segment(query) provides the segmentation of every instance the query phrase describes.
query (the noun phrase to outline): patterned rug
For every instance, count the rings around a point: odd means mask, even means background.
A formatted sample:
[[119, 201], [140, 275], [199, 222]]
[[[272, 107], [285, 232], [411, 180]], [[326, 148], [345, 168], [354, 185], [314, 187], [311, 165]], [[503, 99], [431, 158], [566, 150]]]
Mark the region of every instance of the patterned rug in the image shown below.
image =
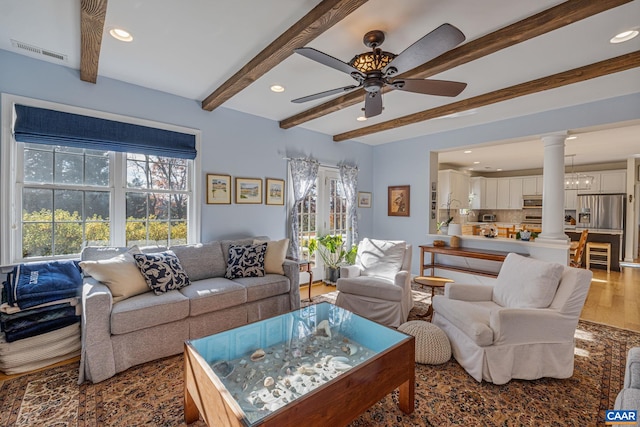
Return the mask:
[[[640, 346], [640, 334], [580, 320], [576, 335], [575, 371], [573, 377], [564, 380], [546, 379], [531, 381], [514, 380], [501, 386], [475, 382], [453, 359], [442, 365], [416, 365], [416, 404], [414, 413], [406, 416], [397, 407], [397, 390], [381, 400], [352, 422], [350, 426], [579, 426], [603, 426], [604, 410], [613, 408], [615, 398], [623, 383], [625, 358], [629, 347]], [[98, 384], [77, 385], [78, 363], [61, 366], [9, 380], [0, 385], [0, 427], [17, 426], [63, 426], [68, 427], [153, 425], [158, 426], [184, 426], [183, 413], [183, 357], [179, 355], [140, 365]], [[410, 320], [426, 312], [430, 298], [429, 292], [415, 289], [416, 307], [411, 311]], [[335, 300], [335, 292], [312, 299], [314, 303]], [[204, 426], [203, 420], [191, 425], [198, 427]]]

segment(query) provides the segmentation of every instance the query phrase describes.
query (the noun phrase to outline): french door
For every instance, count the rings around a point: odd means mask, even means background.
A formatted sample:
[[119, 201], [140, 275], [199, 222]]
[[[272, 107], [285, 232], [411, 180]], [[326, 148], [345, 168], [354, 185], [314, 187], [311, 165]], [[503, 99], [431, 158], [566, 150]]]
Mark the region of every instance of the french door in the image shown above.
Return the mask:
[[[302, 206], [299, 213], [301, 258], [311, 261], [314, 280], [324, 280], [324, 267], [321, 257], [316, 254], [310, 257], [308, 249], [310, 239], [319, 237], [329, 234], [341, 234], [346, 241], [347, 221], [347, 206], [345, 195], [341, 184], [338, 170], [334, 168], [320, 167], [316, 182]], [[307, 273], [301, 273], [300, 282], [305, 284], [308, 280]]]

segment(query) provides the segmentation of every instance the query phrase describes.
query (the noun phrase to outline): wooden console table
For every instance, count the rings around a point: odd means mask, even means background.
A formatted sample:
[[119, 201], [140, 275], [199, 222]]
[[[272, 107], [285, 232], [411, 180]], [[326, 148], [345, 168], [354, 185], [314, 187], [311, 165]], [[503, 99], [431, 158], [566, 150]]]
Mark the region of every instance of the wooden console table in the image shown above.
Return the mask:
[[[435, 268], [461, 272], [476, 275], [491, 277], [497, 277], [497, 273], [493, 272], [459, 266], [447, 265], [436, 262], [436, 254], [485, 260], [492, 261], [503, 262], [509, 252], [458, 248], [444, 247], [437, 247], [430, 245], [420, 245], [421, 253], [420, 260], [421, 276], [428, 276], [424, 271], [431, 270], [431, 276], [435, 276]], [[431, 254], [431, 258], [430, 263], [425, 263], [425, 253]]]

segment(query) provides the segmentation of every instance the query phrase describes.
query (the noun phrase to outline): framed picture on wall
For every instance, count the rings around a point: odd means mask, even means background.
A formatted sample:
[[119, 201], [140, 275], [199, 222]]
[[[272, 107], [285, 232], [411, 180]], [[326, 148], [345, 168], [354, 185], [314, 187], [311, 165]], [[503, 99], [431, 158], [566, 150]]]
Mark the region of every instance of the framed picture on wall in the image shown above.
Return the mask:
[[262, 204], [262, 179], [258, 178], [243, 178], [235, 177], [235, 204]]
[[206, 174], [206, 204], [231, 204], [231, 175], [210, 174]]
[[358, 192], [358, 207], [363, 208], [370, 208], [371, 206], [372, 195], [371, 192]]
[[266, 205], [284, 205], [285, 195], [285, 181], [281, 179], [266, 178]]
[[388, 186], [388, 216], [410, 216], [410, 185], [404, 185], [402, 186]]

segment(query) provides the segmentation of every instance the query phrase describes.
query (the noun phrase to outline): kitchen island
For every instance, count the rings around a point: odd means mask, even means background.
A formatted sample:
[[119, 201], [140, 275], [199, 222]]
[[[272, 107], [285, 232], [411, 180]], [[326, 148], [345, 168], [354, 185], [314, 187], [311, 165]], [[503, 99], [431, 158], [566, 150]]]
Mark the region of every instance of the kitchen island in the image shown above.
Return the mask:
[[[503, 237], [488, 238], [482, 236], [460, 235], [460, 249], [451, 251], [447, 256], [447, 249], [438, 251], [438, 259], [436, 263], [432, 259], [424, 259], [424, 250], [421, 251], [421, 268], [425, 266], [430, 269], [433, 275], [452, 279], [457, 283], [482, 284], [493, 284], [502, 264], [501, 260], [493, 259], [492, 255], [497, 253], [501, 255], [512, 252], [538, 259], [568, 265], [569, 255], [569, 243], [548, 243], [532, 241], [524, 241]], [[424, 247], [432, 247], [434, 240], [441, 240], [445, 242], [446, 248], [450, 247], [450, 236], [437, 234], [427, 234]], [[475, 253], [471, 256], [465, 256], [465, 250]], [[475, 254], [486, 252], [486, 256], [479, 256]], [[430, 263], [434, 264], [432, 269]]]
[[[623, 257], [624, 253], [623, 239], [624, 231], [622, 230], [610, 229], [589, 229], [589, 233], [586, 242], [611, 243], [611, 251], [610, 270], [620, 272], [621, 270], [620, 265], [620, 261]], [[571, 241], [578, 241], [583, 228], [566, 228], [565, 232], [571, 239]], [[591, 268], [606, 269], [606, 265], [591, 264]], [[586, 248], [585, 248], [582, 259], [582, 267], [586, 267]]]

